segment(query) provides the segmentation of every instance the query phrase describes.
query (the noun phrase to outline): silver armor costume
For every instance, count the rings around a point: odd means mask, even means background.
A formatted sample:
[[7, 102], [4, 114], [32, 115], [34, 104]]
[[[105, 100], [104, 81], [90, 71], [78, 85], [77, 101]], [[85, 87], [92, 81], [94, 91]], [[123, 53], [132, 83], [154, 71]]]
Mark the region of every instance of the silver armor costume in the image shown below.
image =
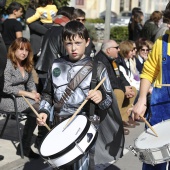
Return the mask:
[[[91, 170], [95, 169], [95, 165], [102, 163], [107, 163], [123, 155], [124, 137], [123, 130], [123, 126], [120, 114], [118, 108], [116, 100], [113, 94], [109, 79], [107, 73], [105, 66], [101, 63], [98, 63], [96, 81], [97, 79], [97, 83], [101, 81], [104, 76], [106, 79], [99, 89], [102, 94], [102, 101], [98, 104], [99, 110], [96, 110], [100, 117], [100, 124], [98, 130], [98, 137], [95, 146], [90, 149], [82, 158], [64, 170]], [[76, 62], [71, 62], [66, 58], [62, 58], [55, 60], [50, 71], [49, 71], [42, 95], [42, 100], [39, 112], [43, 112], [49, 114], [51, 109], [51, 106], [56, 104], [60, 99], [67, 86], [70, 81], [82, 67], [92, 59], [90, 57], [86, 57]], [[81, 104], [86, 98], [89, 91], [92, 75], [91, 71], [87, 76], [71, 94], [64, 104], [61, 108], [59, 113], [58, 113], [60, 117], [68, 117], [65, 115], [70, 115], [74, 113]], [[83, 108], [82, 112], [88, 114], [89, 110], [87, 103]], [[93, 66], [91, 62], [91, 68]]]
[[[48, 78], [45, 85], [44, 92], [42, 98], [43, 99], [40, 105], [40, 111], [44, 112], [48, 114], [49, 114], [51, 107], [53, 104], [53, 100], [54, 98], [54, 103], [60, 100], [67, 86], [67, 85], [70, 81], [85, 64], [86, 63], [91, 59], [90, 57], [86, 57], [74, 63], [71, 62], [62, 58], [55, 60], [50, 71], [49, 70]], [[90, 72], [87, 76], [80, 84], [70, 96], [68, 100], [65, 102], [60, 111], [59, 116], [61, 116], [72, 115], [87, 97], [90, 87], [91, 80], [92, 76], [92, 72]], [[103, 92], [102, 91], [103, 96], [103, 100], [98, 104], [99, 108], [103, 110], [109, 108], [112, 102], [111, 93], [111, 88], [110, 81], [109, 81], [106, 69], [102, 63], [98, 63], [97, 73], [97, 77], [96, 78], [98, 83], [103, 77], [107, 77], [103, 84], [101, 89]]]

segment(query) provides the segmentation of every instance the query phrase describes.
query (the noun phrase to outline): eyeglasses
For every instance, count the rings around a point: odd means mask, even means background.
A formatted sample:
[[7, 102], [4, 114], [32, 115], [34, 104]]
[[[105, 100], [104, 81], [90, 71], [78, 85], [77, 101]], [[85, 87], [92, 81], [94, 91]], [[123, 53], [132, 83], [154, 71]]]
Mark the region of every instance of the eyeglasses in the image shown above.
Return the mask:
[[117, 47], [109, 47], [112, 48], [116, 48], [118, 51], [119, 47], [120, 46], [115, 46]]
[[85, 19], [78, 19], [80, 18], [76, 19], [76, 21], [78, 21], [81, 22], [79, 21], [85, 22], [87, 20]]
[[149, 49], [141, 49], [141, 51], [149, 52]]

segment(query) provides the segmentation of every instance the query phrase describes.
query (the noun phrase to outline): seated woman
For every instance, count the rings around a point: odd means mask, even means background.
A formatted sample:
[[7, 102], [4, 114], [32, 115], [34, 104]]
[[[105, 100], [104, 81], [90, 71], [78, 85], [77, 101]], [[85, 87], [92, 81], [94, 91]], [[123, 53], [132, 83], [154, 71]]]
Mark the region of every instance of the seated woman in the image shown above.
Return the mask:
[[129, 59], [130, 63], [130, 71], [131, 71], [133, 75], [135, 80], [139, 81], [140, 79], [140, 74], [137, 68], [136, 63], [136, 54], [137, 50], [135, 42], [132, 41], [133, 45], [133, 57]]
[[[37, 93], [35, 84], [33, 80], [32, 74], [33, 62], [33, 56], [30, 43], [26, 38], [21, 37], [19, 38], [18, 38], [10, 45], [7, 56], [8, 57], [6, 67], [4, 71], [4, 83], [3, 92], [7, 93], [8, 94], [12, 94], [16, 96], [18, 111], [21, 112], [28, 113], [27, 120], [26, 120], [23, 132], [22, 141], [24, 153], [25, 156], [29, 158], [39, 158], [39, 155], [35, 153], [31, 150], [31, 142], [33, 133], [36, 127], [36, 118], [34, 114], [25, 101], [22, 97], [22, 95], [26, 97], [36, 110], [39, 106], [38, 102], [40, 101], [40, 95], [41, 94]], [[11, 98], [1, 98], [0, 107], [0, 109], [6, 111], [10, 112], [14, 111], [14, 104]], [[17, 150], [17, 154], [20, 155], [20, 147], [18, 144]]]
[[140, 81], [135, 80], [133, 73], [131, 71], [130, 66], [131, 68], [130, 63], [130, 58], [133, 58], [133, 52], [134, 48], [133, 46], [133, 42], [129, 40], [128, 40], [121, 42], [119, 46], [120, 52], [119, 51], [119, 56], [118, 60], [117, 60], [119, 64], [119, 68], [121, 72], [122, 72], [124, 76], [131, 86], [134, 86], [139, 92]]
[[137, 51], [136, 62], [136, 66], [140, 74], [141, 74], [143, 67], [144, 62], [147, 60], [149, 52], [151, 49], [150, 50], [149, 45], [146, 40], [147, 39], [142, 38], [140, 39], [136, 42]]

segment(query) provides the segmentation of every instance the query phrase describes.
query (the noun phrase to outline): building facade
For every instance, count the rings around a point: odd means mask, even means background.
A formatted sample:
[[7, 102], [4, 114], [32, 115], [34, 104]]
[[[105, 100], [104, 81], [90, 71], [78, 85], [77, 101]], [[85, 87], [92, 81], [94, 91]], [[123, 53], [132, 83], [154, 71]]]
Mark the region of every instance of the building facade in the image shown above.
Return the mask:
[[[169, 0], [111, 0], [111, 11], [117, 14], [118, 15], [123, 11], [130, 11], [135, 7], [141, 7], [142, 11], [145, 13], [150, 14], [154, 11], [157, 10], [161, 11], [164, 10]], [[105, 11], [106, 10], [106, 6], [107, 0], [70, 0], [69, 6], [72, 6], [76, 8], [80, 8], [86, 13], [86, 17], [89, 18], [99, 18], [101, 13]]]

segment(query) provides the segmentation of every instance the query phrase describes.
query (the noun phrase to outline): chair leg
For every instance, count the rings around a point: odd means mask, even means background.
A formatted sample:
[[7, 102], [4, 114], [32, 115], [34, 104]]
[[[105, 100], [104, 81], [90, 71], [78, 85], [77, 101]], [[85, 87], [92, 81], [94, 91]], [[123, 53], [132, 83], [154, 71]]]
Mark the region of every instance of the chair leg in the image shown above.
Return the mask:
[[4, 136], [3, 135], [7, 124], [10, 116], [8, 113], [5, 121], [5, 122], [1, 131], [0, 137]]
[[20, 145], [21, 154], [21, 158], [24, 159], [23, 147], [22, 140], [21, 131], [19, 117], [19, 113], [16, 113], [16, 120], [18, 132], [19, 139]]

